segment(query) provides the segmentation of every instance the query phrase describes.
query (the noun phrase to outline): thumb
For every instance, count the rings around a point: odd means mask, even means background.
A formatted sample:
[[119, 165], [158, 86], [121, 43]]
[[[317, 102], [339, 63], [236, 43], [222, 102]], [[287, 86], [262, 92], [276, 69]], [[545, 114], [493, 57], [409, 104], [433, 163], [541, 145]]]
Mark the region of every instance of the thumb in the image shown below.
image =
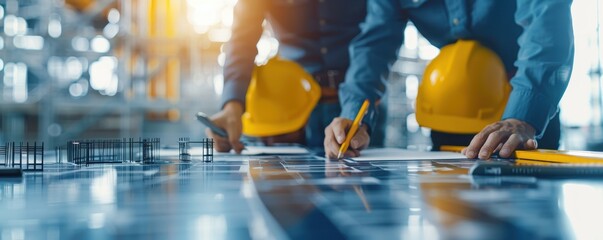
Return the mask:
[[242, 143], [240, 142], [240, 138], [242, 134], [242, 126], [238, 124], [232, 124], [227, 126], [226, 130], [228, 134], [228, 140], [231, 145], [235, 151], [237, 153], [241, 153], [244, 147]]

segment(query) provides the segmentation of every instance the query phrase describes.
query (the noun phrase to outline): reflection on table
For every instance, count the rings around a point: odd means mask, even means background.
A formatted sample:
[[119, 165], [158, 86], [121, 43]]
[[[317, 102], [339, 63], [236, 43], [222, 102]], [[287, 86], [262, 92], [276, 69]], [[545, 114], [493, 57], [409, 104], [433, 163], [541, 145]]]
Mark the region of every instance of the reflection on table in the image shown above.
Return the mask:
[[70, 239], [93, 238], [194, 239], [301, 238], [340, 239], [391, 239], [395, 238], [416, 239], [603, 239], [603, 232], [600, 227], [603, 217], [603, 180], [544, 180], [527, 177], [470, 177], [466, 172], [474, 163], [470, 160], [444, 160], [355, 162], [350, 160], [330, 161], [311, 155], [285, 155], [281, 156], [216, 156], [211, 164], [198, 161], [181, 162], [176, 159], [163, 159], [160, 164], [143, 165], [131, 164], [108, 164], [80, 167], [64, 164], [47, 165], [43, 173], [26, 173], [23, 178], [0, 178], [0, 239]]

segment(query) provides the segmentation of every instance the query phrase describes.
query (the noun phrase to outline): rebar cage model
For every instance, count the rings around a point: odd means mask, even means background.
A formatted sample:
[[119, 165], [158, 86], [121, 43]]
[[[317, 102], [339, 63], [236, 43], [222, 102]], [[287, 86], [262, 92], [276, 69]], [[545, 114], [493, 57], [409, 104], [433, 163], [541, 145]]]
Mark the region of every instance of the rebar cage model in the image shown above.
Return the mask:
[[8, 142], [1, 146], [0, 147], [0, 166], [5, 167], [13, 168], [17, 168], [21, 169], [25, 171], [43, 171], [44, 163], [44, 143], [39, 143], [35, 142], [33, 143], [25, 142], [27, 143], [20, 142], [18, 145], [14, 142]]
[[66, 146], [62, 147], [56, 149], [56, 155], [60, 162], [63, 158], [63, 153], [66, 152], [67, 161], [74, 164], [87, 166], [91, 164], [118, 163], [134, 162], [147, 164], [154, 163], [160, 159], [160, 138], [141, 138], [137, 139], [133, 138], [125, 139], [99, 139], [71, 141], [67, 142]]
[[202, 160], [205, 162], [213, 162], [213, 154], [214, 154], [213, 150], [214, 140], [211, 138], [205, 138], [201, 140], [195, 141], [191, 141], [190, 138], [179, 138], [179, 156], [180, 160], [187, 161], [193, 160], [190, 152], [191, 144], [197, 144], [201, 145], [202, 149]]

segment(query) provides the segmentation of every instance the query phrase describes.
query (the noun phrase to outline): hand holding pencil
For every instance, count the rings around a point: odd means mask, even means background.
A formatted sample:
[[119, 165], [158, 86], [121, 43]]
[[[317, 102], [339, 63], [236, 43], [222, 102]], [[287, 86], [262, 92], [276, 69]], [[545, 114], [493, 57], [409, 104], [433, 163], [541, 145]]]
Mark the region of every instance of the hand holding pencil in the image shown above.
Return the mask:
[[331, 159], [335, 158], [339, 159], [343, 157], [355, 157], [359, 155], [359, 151], [367, 146], [370, 140], [366, 126], [362, 126], [362, 121], [369, 107], [369, 101], [367, 98], [363, 103], [354, 120], [343, 118], [335, 118], [325, 130], [325, 139], [324, 144], [326, 156]]

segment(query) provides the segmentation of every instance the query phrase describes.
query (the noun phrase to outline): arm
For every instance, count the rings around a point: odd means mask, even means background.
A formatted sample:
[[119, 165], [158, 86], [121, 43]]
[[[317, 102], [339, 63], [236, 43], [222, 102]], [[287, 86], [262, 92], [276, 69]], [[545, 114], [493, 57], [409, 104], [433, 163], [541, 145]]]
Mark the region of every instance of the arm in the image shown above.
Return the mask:
[[205, 133], [216, 141], [215, 147], [217, 151], [226, 152], [233, 148], [239, 154], [245, 146], [239, 141], [242, 131], [242, 126], [241, 117], [244, 111], [245, 96], [250, 82], [253, 69], [255, 65], [254, 60], [257, 54], [257, 43], [262, 35], [263, 29], [262, 25], [266, 10], [265, 5], [265, 1], [251, 0], [239, 0], [234, 9], [234, 20], [232, 28], [232, 35], [230, 40], [225, 46], [225, 52], [226, 56], [224, 70], [224, 83], [222, 99], [222, 110], [211, 117], [211, 120], [219, 127], [225, 129], [228, 134], [228, 139], [214, 134], [211, 130], [207, 129]]
[[257, 44], [262, 34], [263, 30], [262, 24], [264, 20], [266, 10], [265, 1], [251, 0], [239, 0], [234, 9], [234, 20], [232, 28], [232, 33], [230, 41], [225, 46], [225, 65], [223, 70], [224, 78], [224, 85], [222, 99], [222, 106], [230, 101], [238, 101], [244, 103], [248, 86], [250, 82], [253, 69], [255, 65], [254, 61], [257, 54]]
[[364, 122], [368, 124], [370, 129], [374, 124], [375, 104], [383, 95], [385, 91], [385, 86], [389, 72], [391, 66], [397, 58], [398, 51], [403, 41], [404, 35], [404, 29], [408, 20], [402, 14], [398, 1], [386, 0], [368, 0], [368, 14], [366, 19], [362, 26], [362, 31], [352, 42], [350, 46], [350, 55], [351, 63], [346, 75], [346, 80], [340, 87], [339, 93], [341, 101], [342, 109], [341, 117], [349, 119], [354, 119], [364, 100], [368, 98], [372, 102]]
[[529, 1], [523, 0], [518, 0], [518, 9], [516, 15], [516, 22], [525, 30], [518, 40], [520, 48], [518, 55], [518, 59], [515, 64], [518, 69], [517, 74], [511, 79], [512, 91], [502, 119], [514, 118], [527, 122], [535, 128], [537, 136], [541, 137], [550, 119], [557, 113], [559, 102], [568, 84], [572, 68], [574, 48], [573, 43], [573, 33], [571, 17], [571, 0], [533, 0]]
[[358, 112], [364, 100], [368, 98], [371, 102], [368, 112], [363, 122], [369, 126], [360, 129], [352, 141], [347, 156], [358, 154], [357, 150], [368, 145], [369, 138], [367, 133], [374, 124], [376, 111], [375, 104], [383, 96], [385, 89], [385, 84], [391, 66], [396, 59], [399, 48], [403, 41], [403, 35], [407, 20], [402, 13], [398, 1], [390, 0], [368, 0], [368, 15], [362, 26], [362, 31], [352, 42], [350, 48], [350, 66], [347, 73], [345, 82], [340, 86], [339, 93], [342, 109], [341, 118], [335, 119], [325, 131], [325, 151], [328, 157], [333, 157], [337, 155], [338, 148], [345, 138], [346, 130]]
[[479, 155], [480, 158], [488, 158], [493, 151], [500, 149], [501, 157], [510, 157], [513, 150], [520, 148], [532, 149], [537, 147], [535, 137], [541, 137], [549, 121], [558, 112], [558, 104], [567, 86], [572, 68], [574, 48], [573, 43], [573, 34], [570, 8], [572, 0], [517, 0], [516, 22], [525, 29], [518, 40], [520, 48], [516, 65], [518, 69], [517, 73], [511, 80], [512, 90], [503, 116], [503, 120], [488, 126], [475, 136], [465, 153], [468, 157], [473, 158]]

